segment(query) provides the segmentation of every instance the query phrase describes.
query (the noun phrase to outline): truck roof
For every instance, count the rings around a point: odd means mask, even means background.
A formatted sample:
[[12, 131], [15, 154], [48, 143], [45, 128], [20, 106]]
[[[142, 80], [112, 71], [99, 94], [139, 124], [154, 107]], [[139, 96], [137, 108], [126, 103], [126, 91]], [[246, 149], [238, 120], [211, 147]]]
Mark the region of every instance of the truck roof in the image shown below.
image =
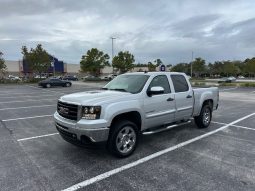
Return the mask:
[[137, 74], [142, 75], [140, 74], [148, 75], [153, 76], [151, 75], [165, 74], [178, 74], [187, 75], [185, 73], [177, 72], [163, 72], [160, 71], [156, 72], [134, 72], [126, 73], [124, 74], [133, 75], [139, 75]]

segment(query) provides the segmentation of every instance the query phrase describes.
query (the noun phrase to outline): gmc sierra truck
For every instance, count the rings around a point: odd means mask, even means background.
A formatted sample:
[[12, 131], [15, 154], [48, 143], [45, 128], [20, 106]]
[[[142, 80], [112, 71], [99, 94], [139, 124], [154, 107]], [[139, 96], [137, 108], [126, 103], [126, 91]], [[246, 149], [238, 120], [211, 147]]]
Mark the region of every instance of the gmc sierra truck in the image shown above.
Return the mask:
[[109, 151], [113, 154], [119, 157], [126, 157], [132, 154], [137, 146], [140, 134], [152, 134], [191, 122], [192, 117], [199, 128], [205, 128], [209, 126], [212, 118], [212, 111], [218, 109], [219, 95], [218, 87], [203, 88], [193, 89], [186, 74], [173, 72], [137, 72], [135, 73], [128, 73], [120, 75], [111, 81], [100, 90], [90, 91], [71, 94], [62, 96], [58, 101], [57, 110], [54, 115], [56, 127], [62, 137], [67, 141], [76, 145], [85, 145], [102, 142], [106, 144]]

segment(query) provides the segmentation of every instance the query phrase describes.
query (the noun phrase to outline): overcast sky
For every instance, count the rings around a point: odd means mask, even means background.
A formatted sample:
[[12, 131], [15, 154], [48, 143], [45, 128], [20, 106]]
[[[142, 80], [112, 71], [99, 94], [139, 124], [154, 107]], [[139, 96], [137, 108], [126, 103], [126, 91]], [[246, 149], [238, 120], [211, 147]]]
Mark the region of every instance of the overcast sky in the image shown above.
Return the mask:
[[191, 59], [191, 52], [194, 51], [194, 57], [202, 57], [207, 61], [242, 59], [255, 56], [255, 4], [254, 0], [163, 0], [125, 0], [92, 0], [88, 1], [84, 0], [54, 0], [0, 0], [0, 51], [3, 51], [5, 60], [17, 60], [22, 58], [20, 51], [22, 44], [31, 47], [35, 47], [39, 42], [51, 54], [68, 63], [79, 63], [82, 54], [86, 53], [88, 49], [95, 47], [107, 53], [111, 56], [111, 42], [110, 37], [113, 36], [117, 38], [115, 42], [115, 53], [122, 50], [127, 50], [135, 55], [136, 62], [145, 63], [159, 58], [166, 64], [175, 64], [181, 62], [189, 62]]

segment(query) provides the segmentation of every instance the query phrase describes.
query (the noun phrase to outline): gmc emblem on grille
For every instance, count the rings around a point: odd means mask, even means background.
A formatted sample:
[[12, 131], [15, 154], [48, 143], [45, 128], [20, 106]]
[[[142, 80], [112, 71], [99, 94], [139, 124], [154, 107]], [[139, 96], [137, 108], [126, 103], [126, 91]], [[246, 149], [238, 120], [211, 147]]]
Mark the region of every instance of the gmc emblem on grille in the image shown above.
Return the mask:
[[68, 114], [69, 110], [70, 109], [66, 108], [60, 106], [59, 108], [59, 112], [63, 113], [64, 114]]

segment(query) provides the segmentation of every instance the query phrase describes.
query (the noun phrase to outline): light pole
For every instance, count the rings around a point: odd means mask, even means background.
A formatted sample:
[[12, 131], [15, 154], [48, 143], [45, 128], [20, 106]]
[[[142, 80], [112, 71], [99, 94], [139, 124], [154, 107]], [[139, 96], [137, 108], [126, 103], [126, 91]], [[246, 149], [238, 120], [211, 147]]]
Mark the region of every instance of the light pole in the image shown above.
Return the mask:
[[192, 77], [192, 71], [193, 73], [192, 68], [193, 56], [193, 52], [192, 50], [192, 54], [191, 65], [191, 79]]
[[[116, 37], [110, 37], [112, 41], [112, 64], [113, 64], [114, 50], [114, 39], [115, 41]], [[114, 67], [113, 69], [113, 74], [114, 72]], [[113, 67], [113, 66], [112, 65], [112, 67]]]
[[54, 56], [52, 56], [52, 62], [53, 72], [53, 76], [55, 76], [55, 69], [54, 60]]

